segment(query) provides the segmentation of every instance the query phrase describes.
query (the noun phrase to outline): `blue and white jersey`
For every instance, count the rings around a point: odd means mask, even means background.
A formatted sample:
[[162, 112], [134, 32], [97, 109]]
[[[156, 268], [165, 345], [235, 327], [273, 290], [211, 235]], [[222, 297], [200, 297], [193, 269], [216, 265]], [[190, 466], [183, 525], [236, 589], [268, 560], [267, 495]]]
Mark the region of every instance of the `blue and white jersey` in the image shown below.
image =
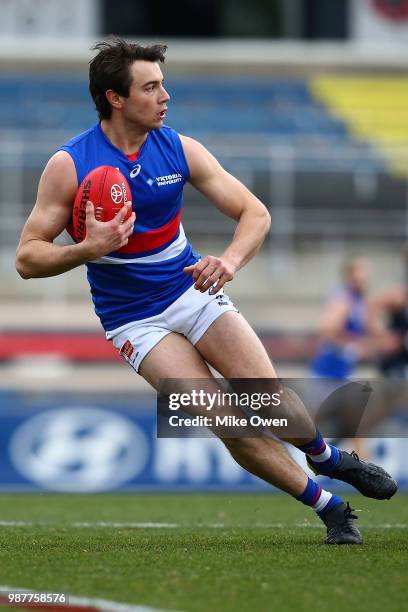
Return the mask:
[[136, 220], [134, 230], [126, 246], [97, 260], [87, 263], [88, 277], [96, 313], [107, 332], [133, 321], [160, 314], [194, 283], [192, 276], [183, 272], [183, 268], [199, 260], [199, 255], [195, 253], [186, 238], [181, 222], [182, 192], [189, 175], [189, 170], [179, 135], [167, 126], [149, 132], [137, 156], [128, 156], [110, 142], [98, 123], [87, 131], [73, 138], [59, 149], [68, 152], [74, 161], [79, 185], [88, 173], [99, 166], [108, 165], [118, 168], [128, 180], [132, 194], [132, 207], [136, 214]]

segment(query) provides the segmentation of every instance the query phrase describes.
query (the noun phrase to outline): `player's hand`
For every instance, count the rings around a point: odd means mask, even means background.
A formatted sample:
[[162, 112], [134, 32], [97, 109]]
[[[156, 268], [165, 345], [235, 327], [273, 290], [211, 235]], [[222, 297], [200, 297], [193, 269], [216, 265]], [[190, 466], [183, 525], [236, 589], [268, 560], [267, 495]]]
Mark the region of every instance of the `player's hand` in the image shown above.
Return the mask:
[[194, 288], [203, 293], [207, 291], [212, 295], [218, 293], [225, 283], [233, 279], [236, 270], [234, 268], [231, 264], [222, 258], [211, 256], [206, 256], [205, 258], [195, 264], [188, 266], [182, 270], [186, 273], [191, 274], [195, 282]]
[[88, 200], [86, 208], [86, 236], [84, 243], [90, 254], [90, 259], [94, 259], [101, 257], [117, 250], [124, 246], [128, 243], [129, 236], [132, 235], [136, 216], [134, 211], [126, 222], [124, 219], [132, 203], [125, 204], [111, 221], [104, 222], [98, 221], [95, 217], [95, 212], [93, 203]]

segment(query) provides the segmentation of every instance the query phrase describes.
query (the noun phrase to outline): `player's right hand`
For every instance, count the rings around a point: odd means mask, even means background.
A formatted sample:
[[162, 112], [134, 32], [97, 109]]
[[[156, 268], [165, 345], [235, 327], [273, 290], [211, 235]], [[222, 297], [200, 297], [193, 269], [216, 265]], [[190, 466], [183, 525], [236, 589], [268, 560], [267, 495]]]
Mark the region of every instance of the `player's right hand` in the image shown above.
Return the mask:
[[86, 237], [83, 244], [89, 254], [89, 260], [104, 256], [119, 249], [127, 244], [129, 237], [133, 232], [134, 224], [137, 217], [134, 211], [131, 215], [125, 222], [124, 219], [132, 203], [125, 204], [111, 221], [104, 222], [98, 221], [95, 216], [95, 211], [93, 203], [88, 201], [86, 207]]

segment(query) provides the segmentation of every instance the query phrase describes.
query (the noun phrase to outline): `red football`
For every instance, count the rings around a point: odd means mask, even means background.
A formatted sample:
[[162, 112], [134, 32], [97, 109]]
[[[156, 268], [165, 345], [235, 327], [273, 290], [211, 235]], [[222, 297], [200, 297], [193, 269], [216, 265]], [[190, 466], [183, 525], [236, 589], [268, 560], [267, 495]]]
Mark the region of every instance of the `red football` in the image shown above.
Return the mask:
[[[129, 185], [125, 177], [117, 168], [110, 166], [100, 166], [91, 171], [83, 180], [77, 192], [73, 206], [72, 221], [72, 225], [68, 229], [76, 242], [81, 242], [86, 237], [86, 204], [90, 200], [94, 205], [96, 219], [104, 222], [112, 220], [123, 206], [131, 201], [131, 193]], [[125, 220], [131, 216], [132, 210], [130, 207]]]

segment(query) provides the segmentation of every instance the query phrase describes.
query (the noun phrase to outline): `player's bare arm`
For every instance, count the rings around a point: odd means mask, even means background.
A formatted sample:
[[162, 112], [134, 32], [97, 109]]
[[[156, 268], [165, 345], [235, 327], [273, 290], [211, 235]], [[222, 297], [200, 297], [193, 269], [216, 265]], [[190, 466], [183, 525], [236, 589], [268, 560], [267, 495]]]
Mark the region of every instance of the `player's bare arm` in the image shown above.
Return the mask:
[[38, 278], [58, 275], [115, 250], [127, 244], [128, 237], [132, 232], [135, 219], [134, 213], [127, 221], [123, 222], [128, 209], [125, 205], [112, 221], [103, 223], [96, 220], [92, 203], [88, 203], [86, 213], [87, 236], [83, 242], [71, 245], [58, 245], [53, 242], [62, 232], [71, 218], [72, 207], [77, 189], [77, 178], [74, 164], [71, 157], [65, 152], [58, 152], [49, 160], [40, 180], [36, 203], [23, 229], [16, 257], [16, 268], [22, 278]]
[[238, 222], [232, 242], [220, 257], [207, 256], [194, 265], [185, 268], [185, 272], [192, 274], [195, 281], [195, 288], [203, 292], [216, 283], [213, 292], [219, 291], [226, 282], [230, 281], [238, 270], [242, 267], [254, 256], [261, 246], [270, 227], [270, 216], [265, 206], [238, 180], [226, 171], [212, 155], [199, 143], [192, 138], [181, 136], [183, 146], [190, 172], [190, 183], [198, 190], [224, 214]]

